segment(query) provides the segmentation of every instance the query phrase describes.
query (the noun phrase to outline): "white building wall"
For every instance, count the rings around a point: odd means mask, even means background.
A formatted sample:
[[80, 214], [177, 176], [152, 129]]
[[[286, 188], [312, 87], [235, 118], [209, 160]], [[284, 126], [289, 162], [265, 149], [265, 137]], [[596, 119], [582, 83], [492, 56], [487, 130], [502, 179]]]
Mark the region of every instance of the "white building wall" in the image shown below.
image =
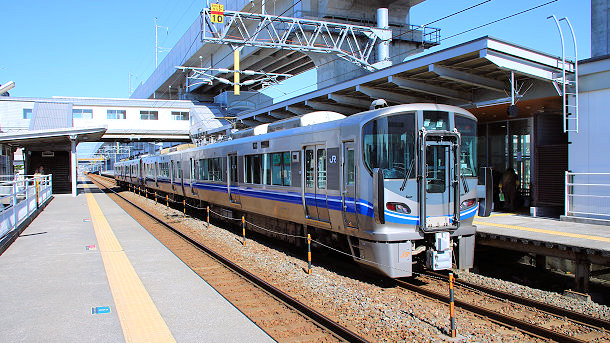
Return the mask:
[[[96, 106], [74, 106], [74, 109], [92, 109], [93, 115], [93, 119], [74, 119], [74, 127], [81, 127], [100, 126], [107, 125], [109, 133], [115, 130], [150, 130], [173, 131], [178, 130], [188, 132], [189, 128], [189, 120], [173, 120], [171, 117], [171, 112], [190, 112], [190, 108], [158, 108], [146, 107]], [[126, 110], [126, 119], [107, 119], [107, 110]], [[140, 111], [158, 111], [158, 120], [142, 120]]]
[[0, 101], [0, 127], [2, 132], [21, 131], [29, 129], [29, 125], [30, 119], [23, 119], [23, 108], [33, 109], [34, 105], [34, 101]]
[[603, 219], [610, 220], [610, 59], [603, 59], [582, 64], [579, 91], [579, 107], [578, 132], [569, 132], [569, 171], [573, 173], [608, 173], [608, 175], [589, 175], [577, 174], [568, 181], [577, 185], [570, 188], [568, 193], [573, 195], [568, 197], [568, 215], [597, 219]]

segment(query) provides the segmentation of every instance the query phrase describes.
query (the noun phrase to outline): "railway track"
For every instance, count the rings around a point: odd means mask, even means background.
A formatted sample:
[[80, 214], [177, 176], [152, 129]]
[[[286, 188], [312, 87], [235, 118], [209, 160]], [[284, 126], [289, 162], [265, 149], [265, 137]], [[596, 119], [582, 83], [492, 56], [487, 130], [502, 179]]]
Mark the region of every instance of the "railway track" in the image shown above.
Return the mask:
[[[505, 326], [511, 327], [530, 335], [558, 342], [588, 342], [600, 339], [610, 340], [606, 331], [610, 323], [604, 320], [518, 296], [498, 290], [459, 281], [454, 283], [455, 293], [455, 306]], [[448, 277], [435, 273], [426, 273], [417, 279], [425, 284], [420, 285], [404, 280], [396, 280], [397, 285], [401, 288], [416, 292], [431, 298], [448, 303]]]
[[90, 175], [89, 179], [100, 187], [108, 190], [110, 196], [158, 239], [229, 301], [278, 342], [302, 342], [306, 341], [327, 342], [347, 341], [352, 342], [366, 342], [367, 340], [345, 327], [337, 323], [239, 266], [188, 234], [183, 232], [164, 220], [150, 213], [113, 190], [114, 181], [103, 177]]

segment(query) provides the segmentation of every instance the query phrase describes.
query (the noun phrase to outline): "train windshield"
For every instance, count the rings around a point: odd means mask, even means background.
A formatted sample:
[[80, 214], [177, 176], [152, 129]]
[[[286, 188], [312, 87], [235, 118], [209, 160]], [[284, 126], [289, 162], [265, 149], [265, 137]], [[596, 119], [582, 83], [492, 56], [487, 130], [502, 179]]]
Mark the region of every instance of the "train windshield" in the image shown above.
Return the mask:
[[456, 115], [455, 118], [455, 127], [461, 135], [460, 156], [460, 161], [461, 165], [460, 168], [462, 176], [473, 177], [477, 177], [476, 168], [476, 148], [477, 144], [476, 121], [462, 116]]
[[402, 179], [415, 176], [414, 157], [415, 125], [415, 112], [411, 112], [374, 119], [363, 126], [363, 144], [364, 160], [365, 164], [371, 173], [374, 168], [380, 168], [383, 172], [384, 178], [389, 179]]

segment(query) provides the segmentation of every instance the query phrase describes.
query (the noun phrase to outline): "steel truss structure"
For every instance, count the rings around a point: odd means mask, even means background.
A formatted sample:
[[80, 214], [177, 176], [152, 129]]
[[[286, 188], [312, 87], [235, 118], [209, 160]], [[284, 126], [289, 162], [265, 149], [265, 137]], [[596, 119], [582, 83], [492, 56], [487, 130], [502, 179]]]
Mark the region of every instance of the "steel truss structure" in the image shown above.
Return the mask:
[[250, 86], [259, 83], [261, 83], [264, 87], [270, 84], [275, 83], [292, 76], [292, 74], [288, 74], [260, 72], [249, 70], [234, 70], [223, 68], [202, 68], [182, 66], [178, 66], [174, 68], [187, 73], [186, 80], [186, 89], [201, 84], [205, 84], [212, 85], [214, 80], [229, 85], [236, 85], [233, 81], [211, 74], [215, 72], [219, 74], [239, 73], [245, 76], [252, 76], [257, 78], [237, 83], [241, 86]]
[[211, 10], [206, 8], [202, 13], [202, 31], [201, 38], [202, 42], [240, 46], [253, 46], [265, 48], [290, 49], [305, 52], [332, 53], [343, 59], [360, 66], [370, 71], [378, 70], [388, 65], [382, 63], [378, 66], [371, 62], [371, 53], [378, 44], [391, 41], [393, 32], [389, 29], [385, 29], [315, 20], [245, 12], [231, 11], [224, 11], [224, 24], [213, 23], [211, 17]]

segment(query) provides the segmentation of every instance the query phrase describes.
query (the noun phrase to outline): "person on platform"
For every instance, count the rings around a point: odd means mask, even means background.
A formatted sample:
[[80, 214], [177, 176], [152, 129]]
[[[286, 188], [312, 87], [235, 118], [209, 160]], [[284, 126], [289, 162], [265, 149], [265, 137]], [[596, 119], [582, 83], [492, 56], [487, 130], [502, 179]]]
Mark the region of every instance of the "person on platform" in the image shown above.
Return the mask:
[[516, 209], [517, 193], [517, 176], [513, 168], [508, 168], [503, 175], [502, 184], [502, 190], [504, 194], [504, 205], [505, 209], [509, 211], [513, 211]]

